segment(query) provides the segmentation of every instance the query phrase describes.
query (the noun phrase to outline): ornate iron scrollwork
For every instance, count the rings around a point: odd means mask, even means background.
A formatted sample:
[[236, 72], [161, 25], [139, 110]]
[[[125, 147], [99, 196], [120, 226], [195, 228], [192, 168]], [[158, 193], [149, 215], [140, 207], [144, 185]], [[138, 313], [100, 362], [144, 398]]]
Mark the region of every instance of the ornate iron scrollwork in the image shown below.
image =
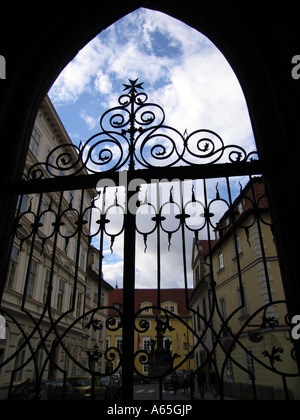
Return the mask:
[[143, 312], [151, 310], [155, 315], [155, 321], [156, 325], [155, 329], [156, 333], [155, 340], [153, 337], [149, 342], [148, 349], [138, 349], [134, 354], [135, 362], [139, 361], [143, 365], [148, 365], [148, 373], [143, 375], [136, 369], [140, 376], [144, 376], [149, 378], [162, 378], [180, 368], [191, 356], [196, 348], [193, 347], [187, 351], [187, 354], [176, 363], [178, 356], [176, 351], [171, 351], [171, 346], [172, 342], [169, 338], [165, 338], [165, 333], [176, 331], [171, 325], [171, 319], [175, 319], [185, 326], [185, 330], [195, 334], [195, 333], [189, 324], [184, 321], [181, 317], [160, 306], [148, 306], [139, 310], [135, 315], [136, 322], [135, 325], [135, 330], [140, 334], [147, 334], [150, 325], [147, 319], [143, 318]]
[[32, 179], [42, 178], [46, 176], [75, 175], [85, 170], [91, 173], [118, 171], [126, 165], [131, 169], [162, 167], [171, 167], [179, 165], [187, 165], [212, 164], [218, 162], [230, 163], [246, 161], [257, 158], [257, 151], [247, 153], [242, 147], [234, 145], [226, 145], [218, 134], [210, 130], [200, 129], [188, 134], [187, 129], [183, 135], [176, 129], [165, 124], [165, 113], [160, 105], [148, 102], [148, 95], [143, 92], [143, 83], [138, 83], [138, 80], [129, 80], [129, 84], [124, 84], [124, 88], [127, 92], [119, 97], [119, 106], [108, 110], [100, 117], [100, 125], [101, 131], [91, 137], [79, 147], [75, 145], [63, 144], [52, 150], [44, 163], [35, 164], [28, 170], [27, 178]]

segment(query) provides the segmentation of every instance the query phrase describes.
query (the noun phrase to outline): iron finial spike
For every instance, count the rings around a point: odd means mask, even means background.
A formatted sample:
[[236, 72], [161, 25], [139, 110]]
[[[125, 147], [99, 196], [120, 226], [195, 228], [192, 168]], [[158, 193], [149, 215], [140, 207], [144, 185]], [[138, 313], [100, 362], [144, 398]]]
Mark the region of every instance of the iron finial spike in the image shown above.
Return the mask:
[[124, 88], [123, 91], [128, 90], [130, 90], [129, 94], [130, 93], [136, 92], [136, 89], [145, 89], [142, 87], [143, 83], [141, 83], [137, 84], [138, 79], [134, 80], [129, 79], [130, 85], [128, 84], [123, 84]]

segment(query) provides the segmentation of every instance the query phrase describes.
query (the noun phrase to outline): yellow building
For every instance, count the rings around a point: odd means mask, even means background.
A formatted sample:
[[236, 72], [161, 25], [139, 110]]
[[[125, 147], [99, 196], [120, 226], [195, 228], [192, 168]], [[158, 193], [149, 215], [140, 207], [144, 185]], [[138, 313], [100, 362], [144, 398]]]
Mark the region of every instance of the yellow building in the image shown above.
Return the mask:
[[[158, 344], [157, 338], [158, 334], [157, 328], [161, 325], [164, 331], [163, 336], [163, 345], [165, 349], [171, 352], [170, 354], [173, 361], [173, 368], [180, 370], [194, 370], [193, 339], [189, 328], [192, 328], [192, 319], [190, 314], [186, 307], [186, 294], [184, 289], [162, 289], [160, 292], [160, 305], [161, 311], [157, 309], [157, 289], [137, 289], [135, 292], [135, 311], [137, 315], [135, 322], [135, 368], [142, 376], [156, 376], [151, 374], [151, 359], [149, 363], [149, 358], [151, 351], [156, 349]], [[121, 353], [122, 349], [122, 327], [116, 330], [107, 332], [107, 348], [116, 347]], [[109, 294], [110, 305], [118, 309], [122, 314], [123, 293], [123, 289], [116, 289]], [[118, 355], [111, 363], [110, 370], [115, 369], [121, 361]], [[120, 324], [120, 317], [116, 317], [116, 311], [110, 314], [115, 317], [116, 325]], [[122, 366], [120, 365], [119, 373], [122, 373]], [[188, 290], [188, 297], [192, 290]]]
[[[218, 378], [219, 393], [240, 399], [279, 399], [288, 397], [300, 399], [300, 384], [296, 362], [292, 358], [292, 345], [290, 337], [291, 327], [286, 321], [287, 311], [282, 283], [266, 195], [262, 178], [253, 178], [241, 192], [230, 208], [222, 217], [216, 227], [216, 240], [194, 242], [193, 260], [194, 282], [195, 289], [190, 302], [208, 331], [205, 337], [210, 336], [209, 345], [202, 349], [200, 357], [196, 357], [196, 370], [205, 362], [207, 382], [212, 370]], [[208, 303], [205, 315], [201, 305], [205, 298]], [[194, 316], [194, 329], [197, 321]]]

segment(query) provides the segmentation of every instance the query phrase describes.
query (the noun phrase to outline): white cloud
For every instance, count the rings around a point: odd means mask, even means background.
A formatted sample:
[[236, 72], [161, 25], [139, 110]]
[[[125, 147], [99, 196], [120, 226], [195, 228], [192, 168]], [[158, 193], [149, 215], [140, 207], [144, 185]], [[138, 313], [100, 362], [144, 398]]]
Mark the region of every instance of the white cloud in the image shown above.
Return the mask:
[[96, 75], [96, 78], [94, 83], [96, 90], [100, 93], [105, 94], [109, 94], [112, 92], [113, 88], [109, 75], [105, 74], [104, 74], [102, 70], [99, 70]]
[[99, 37], [96, 37], [80, 51], [77, 55], [62, 72], [52, 87], [50, 93], [50, 97], [56, 106], [62, 105], [66, 105], [77, 102], [80, 98], [82, 94], [87, 93], [92, 94], [93, 90], [92, 82], [99, 75], [99, 71], [104, 63], [109, 57], [111, 53], [109, 46], [104, 44]]
[[[160, 276], [161, 288], [184, 288], [183, 253], [182, 247], [181, 230], [171, 236], [170, 243], [171, 243], [169, 252], [169, 239], [167, 235], [161, 231], [160, 256], [161, 263], [160, 270]], [[157, 231], [148, 237], [147, 242], [147, 249], [145, 254], [144, 251], [144, 238], [138, 234], [137, 241], [137, 252], [136, 265], [138, 270], [136, 276], [136, 288], [156, 288], [158, 280], [157, 259]], [[186, 244], [188, 251], [186, 256], [188, 269], [187, 274], [188, 286], [191, 287], [192, 280], [190, 266], [190, 246], [192, 242], [192, 236], [188, 233]]]
[[239, 144], [254, 148], [252, 131], [244, 98], [238, 82], [229, 66], [223, 57], [217, 51], [213, 51], [203, 57], [198, 54], [186, 56], [184, 62], [179, 66], [174, 67], [170, 73], [170, 83], [154, 93], [154, 100], [163, 104], [169, 124], [176, 127], [182, 134], [186, 128], [189, 134], [193, 131], [204, 128], [212, 130], [221, 136], [226, 144]]
[[116, 262], [106, 263], [104, 258], [103, 266], [104, 280], [109, 283], [114, 288], [117, 284], [121, 289], [123, 286], [123, 280], [122, 282], [123, 276], [123, 263], [122, 261]]
[[86, 111], [83, 108], [80, 112], [80, 117], [84, 120], [88, 127], [90, 131], [91, 130], [95, 128], [99, 120], [91, 116], [87, 115]]

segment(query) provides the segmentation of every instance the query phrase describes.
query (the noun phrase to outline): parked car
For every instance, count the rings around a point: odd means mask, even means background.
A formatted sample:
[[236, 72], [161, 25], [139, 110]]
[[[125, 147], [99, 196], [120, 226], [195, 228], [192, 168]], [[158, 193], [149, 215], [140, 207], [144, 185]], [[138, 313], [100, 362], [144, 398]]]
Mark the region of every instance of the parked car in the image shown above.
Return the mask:
[[[92, 376], [75, 376], [73, 377], [69, 377], [68, 380], [74, 388], [78, 390], [87, 398], [91, 398], [92, 386]], [[105, 399], [106, 390], [106, 386], [102, 384], [101, 379], [99, 376], [95, 376], [94, 379], [95, 380], [94, 389], [96, 399], [103, 400]]]
[[27, 381], [17, 386], [13, 391], [9, 399], [16, 400], [32, 400], [36, 399], [41, 400], [59, 400], [63, 399], [68, 400], [82, 400], [86, 398], [67, 381], [64, 386], [64, 380], [52, 381], [44, 381], [38, 384], [35, 382], [27, 379]]
[[113, 374], [112, 376], [105, 376], [100, 378], [101, 382], [106, 388], [105, 399], [108, 400], [118, 400], [121, 398], [121, 394], [122, 390], [120, 384], [116, 381], [116, 377], [115, 379]]
[[62, 400], [60, 399], [69, 400], [83, 400], [87, 398], [80, 392], [80, 391], [73, 387], [71, 383], [67, 380], [65, 384], [63, 380], [59, 380], [55, 381], [45, 382], [45, 386], [47, 389], [47, 399], [50, 400]]
[[[173, 389], [173, 385], [174, 383], [173, 379], [173, 375], [169, 375], [165, 377], [164, 382], [164, 388], [165, 390], [169, 389]], [[183, 375], [179, 373], [175, 373], [177, 380], [177, 388], [183, 388]]]
[[[19, 384], [12, 392], [10, 396], [10, 399], [15, 400], [32, 400], [35, 398], [37, 389], [37, 384], [32, 381], [28, 380], [23, 383]], [[43, 382], [40, 386], [39, 392], [38, 399], [40, 399], [42, 389], [44, 388]]]

